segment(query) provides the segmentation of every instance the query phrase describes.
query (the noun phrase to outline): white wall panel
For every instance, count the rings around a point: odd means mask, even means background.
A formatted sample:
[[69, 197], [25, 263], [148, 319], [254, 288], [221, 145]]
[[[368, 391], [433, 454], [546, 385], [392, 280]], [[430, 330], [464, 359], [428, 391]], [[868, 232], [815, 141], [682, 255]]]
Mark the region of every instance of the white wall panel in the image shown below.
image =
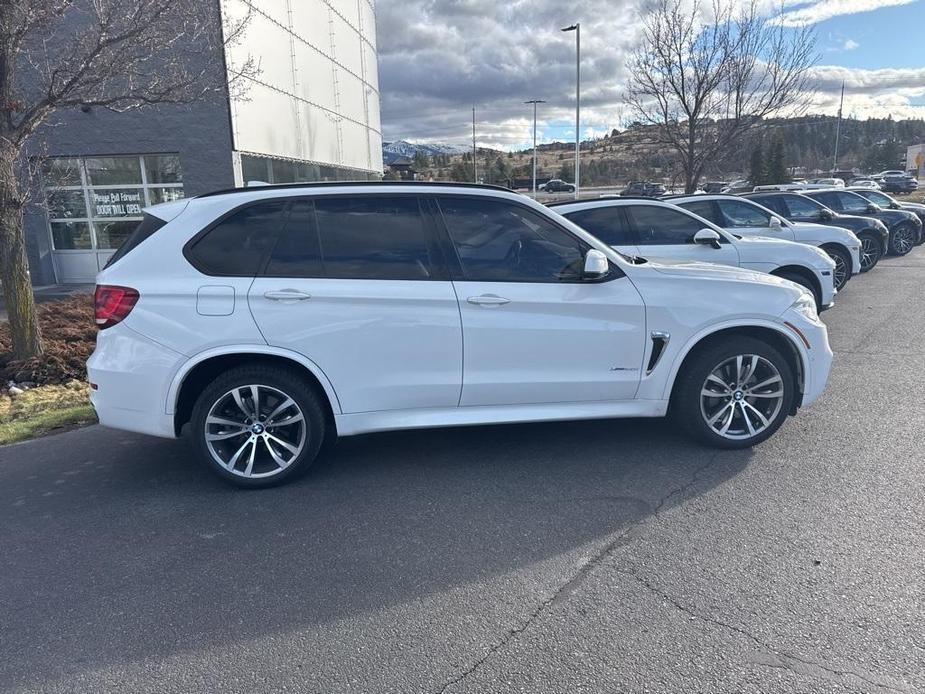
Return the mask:
[[376, 54], [360, 32], [375, 43], [374, 11], [367, 0], [221, 0], [224, 14], [231, 17], [242, 17], [247, 3], [256, 10], [242, 42], [226, 49], [229, 65], [243, 65], [251, 56], [260, 65], [260, 74], [248, 85], [244, 98], [236, 99], [232, 106], [235, 147], [238, 151], [343, 166], [381, 171], [381, 142]]

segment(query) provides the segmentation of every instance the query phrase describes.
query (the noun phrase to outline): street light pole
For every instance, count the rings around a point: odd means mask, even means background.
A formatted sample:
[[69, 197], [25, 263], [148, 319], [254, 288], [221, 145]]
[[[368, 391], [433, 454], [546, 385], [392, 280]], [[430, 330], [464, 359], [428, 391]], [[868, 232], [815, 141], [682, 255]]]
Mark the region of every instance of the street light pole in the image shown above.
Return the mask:
[[576, 138], [575, 149], [575, 174], [574, 189], [575, 197], [577, 200], [579, 196], [580, 178], [580, 22], [562, 29], [563, 32], [576, 31], [576, 119], [575, 134]]
[[537, 104], [546, 103], [544, 100], [531, 100], [524, 103], [533, 105], [533, 165], [532, 188], [534, 198], [536, 197], [537, 191], [537, 187], [536, 183], [537, 177], [537, 139], [536, 135], [537, 131]]
[[838, 169], [837, 165], [838, 159], [840, 134], [842, 115], [845, 83], [843, 82], [841, 89], [841, 97], [836, 126], [835, 141], [833, 164], [833, 176]]

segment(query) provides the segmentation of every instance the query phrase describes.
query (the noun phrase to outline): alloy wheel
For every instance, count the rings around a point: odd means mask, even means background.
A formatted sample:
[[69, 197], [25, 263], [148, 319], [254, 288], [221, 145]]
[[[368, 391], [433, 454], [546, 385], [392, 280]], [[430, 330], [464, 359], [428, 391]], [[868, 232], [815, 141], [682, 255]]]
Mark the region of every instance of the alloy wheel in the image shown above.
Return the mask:
[[893, 233], [893, 249], [896, 254], [900, 255], [904, 255], [911, 251], [916, 242], [916, 234], [912, 228], [908, 226], [899, 226]]
[[753, 354], [728, 357], [714, 367], [704, 382], [701, 392], [701, 413], [708, 427], [716, 434], [730, 440], [745, 440], [755, 437], [772, 425], [781, 411], [784, 398], [784, 383], [780, 372], [774, 364], [764, 357]]
[[291, 465], [301, 453], [308, 438], [308, 431], [304, 414], [295, 400], [280, 390], [266, 385], [253, 384], [234, 387], [215, 401], [205, 420], [204, 436], [209, 453], [224, 469], [237, 476], [253, 479], [271, 477], [280, 473]]
[[860, 262], [862, 271], [868, 270], [874, 266], [879, 259], [881, 253], [881, 249], [877, 241], [869, 237], [865, 237], [861, 239], [861, 253]]
[[836, 289], [838, 290], [842, 289], [847, 282], [850, 276], [850, 270], [842, 254], [837, 252], [830, 254], [831, 259], [835, 262], [834, 275], [834, 284]]

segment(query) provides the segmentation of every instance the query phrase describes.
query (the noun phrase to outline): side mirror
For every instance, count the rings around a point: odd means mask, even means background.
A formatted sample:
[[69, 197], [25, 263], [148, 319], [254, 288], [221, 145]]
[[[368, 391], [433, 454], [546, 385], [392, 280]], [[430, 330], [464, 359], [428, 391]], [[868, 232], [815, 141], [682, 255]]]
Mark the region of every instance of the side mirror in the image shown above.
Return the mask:
[[772, 216], [769, 221], [769, 227], [773, 230], [779, 230], [783, 226], [781, 219], [775, 216]]
[[827, 209], [820, 210], [820, 219], [824, 221], [830, 221], [833, 219], [833, 215], [831, 211]]
[[867, 208], [867, 212], [872, 214], [878, 212], [878, 208], [875, 204], [871, 203], [870, 203]]
[[610, 265], [607, 256], [602, 252], [596, 249], [592, 249], [587, 252], [584, 260], [583, 279], [590, 280], [600, 279], [608, 274], [610, 270]]
[[720, 235], [715, 231], [708, 228], [704, 228], [695, 233], [693, 240], [695, 244], [711, 245], [714, 249], [718, 249], [721, 247], [720, 240]]

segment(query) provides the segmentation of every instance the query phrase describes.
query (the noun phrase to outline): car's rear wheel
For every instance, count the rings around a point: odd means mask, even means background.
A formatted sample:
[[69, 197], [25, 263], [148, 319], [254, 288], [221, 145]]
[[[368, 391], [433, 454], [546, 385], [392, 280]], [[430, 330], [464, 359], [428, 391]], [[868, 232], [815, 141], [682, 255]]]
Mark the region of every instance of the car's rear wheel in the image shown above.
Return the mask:
[[840, 291], [846, 285], [852, 274], [852, 259], [848, 252], [841, 247], [835, 246], [826, 246], [822, 248], [832, 259], [835, 263], [834, 276], [834, 281], [835, 289]]
[[690, 435], [711, 446], [732, 449], [748, 447], [764, 441], [776, 432], [791, 410], [795, 394], [795, 384], [790, 364], [778, 351], [765, 342], [746, 336], [734, 336], [721, 342], [716, 342], [701, 349], [686, 362], [679, 379], [672, 405], [675, 415]]
[[208, 385], [198, 399], [193, 410], [191, 433], [201, 458], [215, 473], [235, 485], [251, 488], [273, 486], [290, 480], [306, 471], [315, 460], [326, 436], [326, 423], [320, 397], [311, 384], [294, 371], [274, 366], [253, 365], [234, 368], [221, 375]]
[[860, 261], [862, 273], [867, 272], [875, 267], [879, 261], [882, 255], [882, 246], [880, 241], [874, 234], [864, 234], [860, 236], [861, 246]]
[[915, 245], [918, 234], [917, 230], [910, 224], [900, 224], [890, 232], [890, 252], [894, 255], [903, 256], [909, 253]]

